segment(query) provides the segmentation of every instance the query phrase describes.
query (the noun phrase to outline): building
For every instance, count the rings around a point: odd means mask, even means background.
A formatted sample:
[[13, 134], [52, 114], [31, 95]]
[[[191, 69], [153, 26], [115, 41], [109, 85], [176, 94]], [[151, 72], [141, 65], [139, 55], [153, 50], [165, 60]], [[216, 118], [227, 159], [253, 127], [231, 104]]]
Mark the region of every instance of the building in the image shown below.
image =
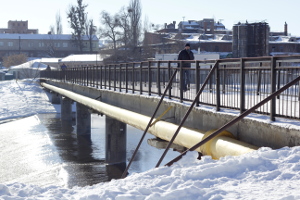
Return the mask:
[[[22, 53], [25, 54], [29, 57], [64, 57], [72, 54], [93, 53], [97, 53], [99, 49], [99, 40], [94, 34], [91, 39], [88, 35], [81, 37], [84, 43], [84, 47], [81, 53], [79, 49], [75, 44], [71, 35], [64, 34], [60, 35], [42, 34], [15, 34], [2, 33], [0, 36], [0, 57], [6, 56], [14, 54], [18, 54]], [[92, 52], [90, 49], [90, 43], [92, 47]]]
[[257, 23], [239, 23], [233, 26], [232, 53], [233, 57], [250, 57], [269, 56], [269, 27], [268, 23], [264, 22], [261, 22]]
[[8, 28], [0, 28], [0, 33], [21, 34], [38, 34], [38, 29], [28, 29], [28, 21], [10, 21], [12, 20], [8, 21]]

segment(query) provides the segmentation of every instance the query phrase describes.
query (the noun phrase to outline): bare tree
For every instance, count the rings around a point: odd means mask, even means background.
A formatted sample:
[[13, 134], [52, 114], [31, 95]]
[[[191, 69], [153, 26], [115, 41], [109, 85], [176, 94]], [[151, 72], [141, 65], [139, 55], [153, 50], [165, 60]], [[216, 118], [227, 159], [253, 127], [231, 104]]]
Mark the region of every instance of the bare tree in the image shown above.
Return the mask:
[[52, 24], [50, 27], [50, 32], [49, 30], [48, 34], [55, 34], [55, 28]]
[[67, 13], [67, 17], [69, 20], [70, 26], [73, 30], [72, 35], [74, 43], [79, 47], [80, 52], [82, 52], [84, 47], [84, 42], [83, 44], [82, 36], [85, 35], [85, 26], [87, 17], [87, 13], [85, 13], [85, 8], [89, 5], [84, 5], [82, 2], [82, 0], [77, 0], [78, 5], [76, 6], [70, 6], [69, 10]]
[[60, 12], [57, 12], [56, 17], [56, 34], [63, 34], [62, 22]]
[[91, 52], [93, 51], [93, 47], [92, 42], [93, 38], [97, 36], [94, 35], [96, 34], [96, 30], [97, 30], [96, 26], [94, 26], [93, 20], [88, 20], [90, 21], [86, 21], [85, 27], [86, 31], [86, 34], [89, 39], [89, 43], [90, 51]]
[[55, 27], [54, 25], [51, 25], [50, 28], [50, 32], [47, 34], [62, 34], [63, 32], [61, 19], [60, 12], [57, 12], [56, 17]]
[[15, 55], [5, 56], [3, 59], [3, 64], [6, 68], [10, 68], [8, 67], [19, 65], [28, 61], [26, 60], [28, 59], [26, 55], [24, 54], [13, 54]]
[[141, 9], [141, 5], [140, 0], [131, 0], [129, 6], [128, 10], [130, 18], [130, 26], [132, 38], [131, 45], [132, 43], [133, 48], [136, 48], [138, 45], [140, 35], [141, 31], [141, 13], [142, 15]]
[[114, 53], [116, 56], [117, 42], [120, 36], [119, 25], [119, 16], [117, 15], [112, 16], [108, 13], [106, 11], [102, 11], [101, 14], [101, 20], [104, 26], [104, 27], [99, 29], [100, 35], [100, 37], [109, 38], [112, 40], [113, 44]]
[[128, 9], [127, 9], [124, 7], [123, 6], [119, 12], [119, 25], [122, 30], [123, 33], [121, 37], [121, 41], [123, 42], [125, 48], [129, 47], [128, 46], [129, 40], [130, 36], [129, 38], [130, 29], [129, 14]]

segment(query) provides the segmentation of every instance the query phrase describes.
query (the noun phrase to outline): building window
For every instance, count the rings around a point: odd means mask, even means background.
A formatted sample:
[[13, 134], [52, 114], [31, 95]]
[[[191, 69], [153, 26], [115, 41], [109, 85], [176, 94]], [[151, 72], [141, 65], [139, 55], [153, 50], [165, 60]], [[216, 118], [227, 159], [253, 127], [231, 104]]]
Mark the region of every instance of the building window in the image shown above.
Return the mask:
[[60, 43], [55, 43], [54, 46], [56, 47], [60, 47]]
[[44, 47], [44, 43], [43, 42], [39, 42], [39, 47]]
[[8, 46], [11, 47], [13, 46], [13, 42], [8, 42]]
[[2, 42], [0, 42], [0, 46], [4, 46], [4, 43]]
[[68, 43], [64, 42], [63, 45], [63, 47], [68, 47]]
[[283, 48], [284, 50], [283, 46], [280, 46], [279, 49], [280, 52], [283, 52]]
[[214, 52], [215, 50], [215, 52], [219, 52], [219, 46], [215, 46]]
[[28, 47], [33, 47], [33, 43], [28, 43]]

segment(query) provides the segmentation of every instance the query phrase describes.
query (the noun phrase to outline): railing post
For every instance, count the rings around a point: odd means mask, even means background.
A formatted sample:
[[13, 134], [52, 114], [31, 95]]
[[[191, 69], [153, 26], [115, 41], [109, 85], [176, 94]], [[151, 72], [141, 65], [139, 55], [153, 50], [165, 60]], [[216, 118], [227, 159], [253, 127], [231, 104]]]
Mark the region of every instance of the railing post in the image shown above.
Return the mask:
[[143, 64], [141, 61], [140, 66], [140, 94], [144, 93], [143, 92], [142, 86], [143, 88], [142, 84], [143, 86], [142, 81], [142, 74], [143, 70], [142, 69]]
[[245, 110], [245, 72], [244, 68], [245, 66], [245, 62], [243, 58], [241, 58], [240, 61], [240, 113], [243, 113]]
[[122, 89], [122, 64], [120, 64], [119, 78], [119, 90], [121, 93]]
[[151, 83], [152, 85], [151, 80], [151, 61], [149, 61], [148, 64], [148, 95], [151, 95]]
[[[258, 72], [257, 88], [257, 95], [260, 95], [261, 85], [262, 71], [260, 68]], [[261, 61], [259, 64], [259, 67], [263, 66], [262, 65]]]
[[183, 61], [180, 61], [180, 82], [179, 80], [180, 86], [179, 84], [180, 90], [180, 101], [182, 104], [183, 100], [183, 83], [184, 85], [183, 78], [184, 74], [183, 67]]
[[103, 72], [104, 76], [104, 88], [107, 89], [107, 74], [106, 73], [107, 69], [106, 71], [107, 65], [105, 65], [104, 68], [104, 74]]
[[108, 89], [111, 90], [111, 69], [110, 71], [111, 65], [108, 65]]
[[125, 92], [128, 93], [128, 65], [126, 62], [125, 67]]
[[161, 61], [158, 61], [157, 66], [157, 85], [158, 95], [161, 96], [161, 92], [160, 77], [160, 65]]
[[132, 93], [134, 93], [135, 89], [134, 84], [135, 86], [135, 78], [134, 74], [135, 76], [134, 70], [135, 72], [134, 68], [135, 70], [135, 63], [132, 63], [132, 77], [131, 75], [132, 82], [131, 80], [132, 84]]
[[[213, 89], [212, 91], [212, 79], [213, 81], [212, 77], [209, 81], [209, 90], [212, 94]], [[210, 65], [210, 71], [212, 69], [212, 65]]]
[[[271, 93], [274, 93], [276, 90], [276, 59], [275, 57], [271, 57], [271, 91], [272, 89]], [[275, 121], [276, 109], [276, 98], [275, 96], [271, 99], [270, 106], [271, 104], [270, 109], [271, 107], [270, 114], [270, 119], [271, 121]]]
[[102, 89], [102, 67], [104, 66], [100, 65], [100, 81], [99, 79], [100, 85], [100, 89]]
[[89, 82], [88, 81], [88, 67], [85, 67], [85, 83], [87, 87], [88, 85]]
[[116, 81], [117, 77], [116, 68], [116, 63], [114, 66], [114, 91], [116, 91]]
[[[168, 61], [168, 80], [170, 80], [172, 75], [171, 74], [171, 63], [172, 62]], [[169, 96], [168, 94], [169, 98], [170, 99], [171, 99], [172, 93], [171, 94], [172, 90], [172, 82], [171, 85], [169, 88]]]
[[[197, 94], [200, 89], [200, 70], [199, 61], [196, 61], [196, 65], [195, 80], [196, 88], [196, 92]], [[196, 104], [196, 106], [199, 106], [199, 99], [201, 98], [197, 97]]]
[[217, 67], [215, 72], [216, 74], [216, 111], [220, 111], [220, 94], [221, 96], [220, 91], [220, 74], [219, 67], [219, 63], [217, 63]]
[[226, 74], [226, 65], [225, 64], [223, 68], [223, 72], [222, 76], [223, 74], [222, 87], [222, 93], [225, 94], [226, 86], [225, 88], [226, 84], [226, 77], [227, 79]]
[[[281, 89], [280, 88], [281, 76], [280, 71], [282, 70], [278, 69], [277, 72], [277, 90]], [[278, 63], [279, 69], [281, 66], [281, 62]], [[279, 96], [278, 94], [277, 99], [280, 99], [280, 95]]]

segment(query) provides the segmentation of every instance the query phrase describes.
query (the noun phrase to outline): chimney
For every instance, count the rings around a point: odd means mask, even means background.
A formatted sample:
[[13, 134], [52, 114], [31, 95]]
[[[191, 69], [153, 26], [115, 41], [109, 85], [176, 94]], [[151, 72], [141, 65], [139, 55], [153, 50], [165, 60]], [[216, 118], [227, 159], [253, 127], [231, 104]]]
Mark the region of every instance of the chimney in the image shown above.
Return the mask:
[[285, 21], [284, 28], [284, 35], [287, 36], [288, 34], [288, 26], [286, 22]]

